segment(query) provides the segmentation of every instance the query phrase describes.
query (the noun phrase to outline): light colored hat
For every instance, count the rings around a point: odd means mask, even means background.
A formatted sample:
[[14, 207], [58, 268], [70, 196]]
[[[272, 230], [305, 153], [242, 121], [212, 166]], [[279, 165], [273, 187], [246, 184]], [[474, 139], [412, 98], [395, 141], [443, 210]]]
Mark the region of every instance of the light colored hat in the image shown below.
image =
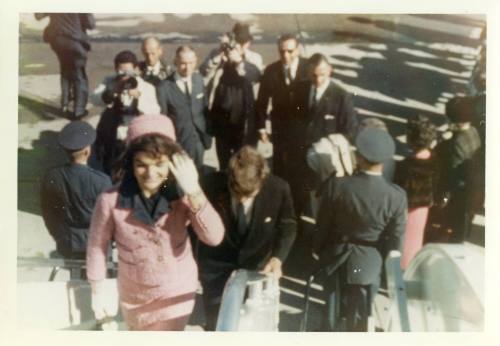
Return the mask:
[[126, 143], [129, 144], [135, 139], [145, 135], [157, 134], [171, 139], [175, 141], [176, 139], [175, 131], [174, 126], [171, 120], [167, 116], [163, 115], [141, 115], [134, 118], [130, 123], [127, 134]]

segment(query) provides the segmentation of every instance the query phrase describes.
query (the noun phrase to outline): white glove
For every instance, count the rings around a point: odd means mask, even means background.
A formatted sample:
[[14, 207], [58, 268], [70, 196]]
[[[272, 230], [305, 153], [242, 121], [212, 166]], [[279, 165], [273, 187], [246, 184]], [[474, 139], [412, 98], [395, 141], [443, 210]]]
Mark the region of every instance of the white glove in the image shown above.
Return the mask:
[[196, 168], [192, 160], [185, 152], [181, 154], [174, 154], [171, 161], [168, 164], [169, 168], [172, 172], [176, 178], [177, 182], [186, 195], [191, 195], [196, 193], [201, 190], [198, 179], [198, 173]]
[[94, 313], [96, 320], [100, 321], [111, 315], [106, 309], [104, 295], [103, 287], [104, 281], [92, 281], [91, 284], [92, 293], [91, 296], [91, 307]]

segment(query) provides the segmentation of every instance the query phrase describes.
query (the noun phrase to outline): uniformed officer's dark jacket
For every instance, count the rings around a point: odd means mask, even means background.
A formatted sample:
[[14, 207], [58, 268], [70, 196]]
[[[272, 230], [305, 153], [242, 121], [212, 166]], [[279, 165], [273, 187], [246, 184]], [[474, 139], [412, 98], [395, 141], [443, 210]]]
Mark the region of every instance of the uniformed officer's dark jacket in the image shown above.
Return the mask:
[[406, 224], [407, 208], [407, 201], [405, 191], [394, 184], [389, 183], [381, 176], [369, 175], [362, 172], [352, 176], [339, 178], [333, 177], [328, 180], [322, 191], [322, 199], [317, 222], [318, 234], [315, 240], [315, 251], [320, 254], [321, 262], [331, 264], [335, 267], [345, 263], [348, 283], [364, 285], [377, 283], [383, 260], [380, 252], [382, 248], [387, 251], [400, 249]]
[[84, 257], [86, 249], [88, 230], [94, 206], [97, 198], [100, 193], [111, 187], [111, 181], [108, 176], [85, 165], [77, 164], [68, 164], [50, 169], [42, 180], [41, 193], [41, 199], [42, 215], [47, 229], [56, 242], [58, 252], [65, 257]]

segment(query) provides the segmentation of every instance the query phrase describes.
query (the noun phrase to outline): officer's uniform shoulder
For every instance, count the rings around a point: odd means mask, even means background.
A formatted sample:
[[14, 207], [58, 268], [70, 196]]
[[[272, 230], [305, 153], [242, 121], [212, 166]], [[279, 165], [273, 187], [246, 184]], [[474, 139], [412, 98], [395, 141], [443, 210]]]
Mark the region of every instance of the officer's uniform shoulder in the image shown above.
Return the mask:
[[111, 178], [107, 174], [103, 172], [90, 167], [88, 167], [88, 169], [89, 173], [96, 177], [98, 179], [109, 181], [111, 182]]
[[391, 182], [387, 182], [388, 187], [389, 187], [394, 194], [402, 197], [406, 198], [406, 192], [403, 188], [396, 184]]

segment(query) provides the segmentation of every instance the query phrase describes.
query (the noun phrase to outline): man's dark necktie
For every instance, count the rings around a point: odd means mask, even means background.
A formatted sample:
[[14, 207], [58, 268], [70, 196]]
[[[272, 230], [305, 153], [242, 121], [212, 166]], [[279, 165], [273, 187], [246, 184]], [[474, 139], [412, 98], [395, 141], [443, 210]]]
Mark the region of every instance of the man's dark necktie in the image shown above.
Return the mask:
[[311, 102], [311, 106], [310, 109], [313, 114], [316, 112], [318, 100], [317, 102], [317, 88], [313, 86], [313, 94]]
[[187, 99], [190, 100], [190, 95], [189, 91], [188, 82], [186, 81], [182, 82], [184, 83], [185, 94]]
[[286, 73], [287, 83], [288, 85], [292, 83], [293, 81], [293, 79], [291, 71], [291, 67], [287, 67], [286, 69]]
[[236, 214], [237, 228], [238, 234], [242, 237], [246, 235], [248, 225], [247, 224], [243, 203], [238, 203], [237, 208]]

